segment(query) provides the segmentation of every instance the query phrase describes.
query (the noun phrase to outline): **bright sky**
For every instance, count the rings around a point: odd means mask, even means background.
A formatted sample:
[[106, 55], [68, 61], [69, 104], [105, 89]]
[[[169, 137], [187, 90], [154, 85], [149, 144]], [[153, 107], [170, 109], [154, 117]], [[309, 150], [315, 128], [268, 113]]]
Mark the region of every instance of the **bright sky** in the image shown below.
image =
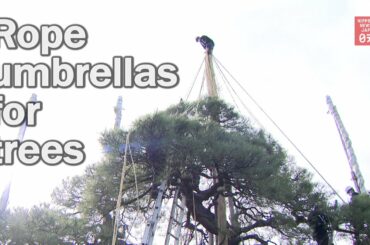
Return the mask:
[[[12, 167], [0, 166], [0, 191], [11, 177], [13, 182], [10, 199], [10, 206], [30, 206], [37, 203], [50, 200], [50, 192], [65, 178], [82, 172], [88, 164], [99, 161], [102, 150], [98, 143], [99, 133], [114, 126], [114, 108], [118, 96], [123, 96], [123, 127], [127, 129], [138, 116], [163, 109], [185, 97], [192, 83], [203, 57], [203, 50], [194, 38], [205, 33], [216, 42], [214, 54], [243, 85], [315, 165], [336, 190], [346, 199], [345, 187], [352, 185], [348, 163], [332, 116], [327, 114], [326, 95], [330, 95], [339, 112], [351, 139], [367, 188], [370, 189], [370, 137], [368, 109], [370, 105], [370, 47], [354, 46], [354, 16], [370, 16], [370, 5], [369, 1], [320, 0], [306, 1], [300, 0], [239, 1], [185, 1], [181, 2], [167, 1], [60, 1], [53, 4], [49, 1], [8, 1], [1, 4], [0, 16], [13, 18], [19, 25], [30, 24], [37, 26], [44, 24], [58, 24], [63, 27], [76, 23], [84, 26], [88, 31], [89, 39], [87, 46], [80, 51], [72, 51], [65, 48], [52, 52], [67, 62], [103, 62], [110, 63], [113, 56], [134, 56], [136, 63], [150, 62], [158, 65], [164, 62], [174, 63], [179, 67], [180, 84], [174, 89], [96, 89], [89, 85], [84, 89], [9, 89], [0, 91], [8, 100], [26, 102], [34, 92], [44, 104], [44, 109], [38, 115], [37, 127], [27, 129], [25, 139], [32, 139], [41, 143], [52, 138], [64, 142], [70, 139], [78, 139], [86, 145], [87, 162], [78, 167], [62, 165], [52, 167], [41, 164], [27, 168], [17, 163]], [[0, 53], [0, 63], [9, 62], [50, 63], [50, 57], [41, 57], [38, 50], [7, 50], [1, 42]], [[244, 95], [245, 102], [265, 127], [295, 158], [298, 164], [313, 171], [282, 136]], [[0, 138], [9, 140], [17, 138], [18, 128], [10, 128], [0, 123]]]

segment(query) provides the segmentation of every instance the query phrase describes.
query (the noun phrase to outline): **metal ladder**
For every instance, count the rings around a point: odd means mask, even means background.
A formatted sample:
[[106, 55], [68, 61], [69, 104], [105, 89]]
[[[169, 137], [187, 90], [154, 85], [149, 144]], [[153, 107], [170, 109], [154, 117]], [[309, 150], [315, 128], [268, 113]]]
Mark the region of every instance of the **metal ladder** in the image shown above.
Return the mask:
[[[3, 191], [3, 192], [0, 198], [0, 215], [5, 211], [8, 205], [9, 198], [12, 180], [10, 179]], [[20, 126], [18, 134], [18, 139], [21, 143], [23, 141], [25, 133], [27, 128], [27, 124], [25, 120], [21, 126]], [[36, 102], [37, 100], [37, 95], [33, 93], [29, 101], [30, 102]]]
[[171, 241], [171, 238], [174, 238], [174, 242], [170, 244], [177, 245], [180, 243], [180, 238], [182, 225], [184, 217], [185, 209], [185, 198], [183, 197], [181, 198], [181, 202], [179, 203], [180, 198], [179, 197], [179, 187], [178, 187], [175, 192], [174, 196], [171, 210], [170, 217], [166, 234], [165, 245], [169, 245]]
[[162, 181], [161, 184], [158, 189], [158, 193], [155, 204], [152, 216], [146, 226], [142, 242], [142, 245], [152, 245], [156, 229], [159, 219], [159, 217], [162, 205], [163, 197], [164, 192], [166, 188], [166, 181]]

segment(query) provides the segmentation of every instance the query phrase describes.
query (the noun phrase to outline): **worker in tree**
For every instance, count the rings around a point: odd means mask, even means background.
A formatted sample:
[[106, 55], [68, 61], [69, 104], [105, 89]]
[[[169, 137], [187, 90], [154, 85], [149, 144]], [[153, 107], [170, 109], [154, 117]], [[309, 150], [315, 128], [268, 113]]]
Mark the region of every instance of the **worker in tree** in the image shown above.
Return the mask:
[[351, 198], [351, 200], [355, 197], [359, 195], [359, 193], [355, 191], [353, 187], [350, 186], [346, 188], [346, 192]]
[[310, 226], [313, 230], [313, 237], [316, 241], [318, 245], [332, 245], [332, 238], [333, 232], [329, 218], [322, 212], [321, 212], [317, 206], [315, 206], [313, 210], [308, 217], [308, 221]]
[[206, 50], [208, 54], [211, 54], [214, 47], [214, 43], [212, 39], [211, 40], [208, 36], [202, 35], [204, 36], [198, 37], [195, 39], [197, 40], [195, 41], [200, 42], [200, 43], [205, 50]]
[[[357, 206], [358, 207], [359, 204], [358, 199], [357, 199], [360, 194], [361, 193], [356, 192], [353, 187], [350, 186], [346, 188], [346, 190], [347, 194], [351, 197], [349, 205], [352, 211], [351, 210], [351, 214]], [[363, 222], [353, 222], [354, 241], [353, 245], [354, 244], [369, 244], [367, 243], [361, 243], [360, 235], [360, 231], [363, 230], [364, 226], [365, 225], [361, 223]]]

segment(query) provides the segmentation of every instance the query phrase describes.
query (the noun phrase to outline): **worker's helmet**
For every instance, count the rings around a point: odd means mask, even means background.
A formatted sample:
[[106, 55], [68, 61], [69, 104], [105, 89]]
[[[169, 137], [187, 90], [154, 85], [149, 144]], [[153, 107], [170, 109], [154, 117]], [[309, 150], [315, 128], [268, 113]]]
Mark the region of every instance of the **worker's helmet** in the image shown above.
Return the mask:
[[353, 188], [354, 187], [349, 186], [348, 187], [347, 186], [345, 190], [346, 192], [346, 193], [350, 195], [355, 192]]

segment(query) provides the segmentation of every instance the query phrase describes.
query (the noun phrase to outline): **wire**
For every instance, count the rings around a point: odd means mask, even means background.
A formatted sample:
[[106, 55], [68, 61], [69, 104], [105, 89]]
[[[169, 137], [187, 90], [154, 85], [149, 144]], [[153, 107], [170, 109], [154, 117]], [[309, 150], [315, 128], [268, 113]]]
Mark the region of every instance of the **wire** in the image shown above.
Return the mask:
[[303, 158], [314, 170], [322, 179], [333, 191], [341, 200], [343, 203], [347, 203], [345, 201], [333, 187], [324, 177], [314, 165], [298, 147], [287, 135], [280, 127], [269, 115], [259, 104], [246, 90], [236, 78], [228, 71], [216, 57], [214, 57], [215, 59], [228, 74], [237, 84], [242, 90], [252, 101], [261, 111], [269, 120], [279, 131], [289, 142], [297, 151]]

